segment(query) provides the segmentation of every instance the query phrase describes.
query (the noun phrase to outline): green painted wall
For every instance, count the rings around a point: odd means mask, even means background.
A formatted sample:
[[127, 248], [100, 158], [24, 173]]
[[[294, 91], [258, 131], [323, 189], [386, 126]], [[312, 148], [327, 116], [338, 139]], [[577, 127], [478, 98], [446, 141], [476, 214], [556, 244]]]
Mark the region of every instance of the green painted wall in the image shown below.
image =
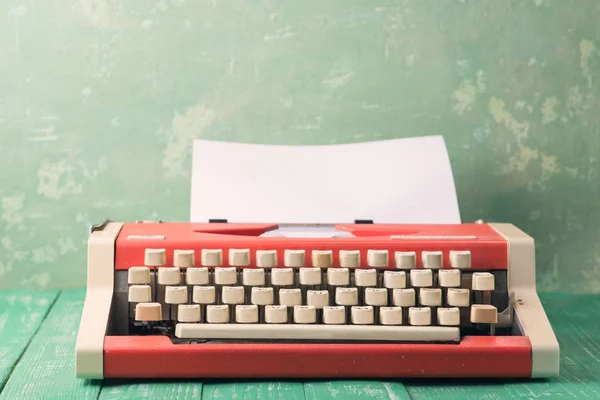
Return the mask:
[[434, 134], [445, 135], [453, 165], [463, 219], [513, 222], [536, 237], [540, 290], [600, 292], [600, 218], [597, 200], [600, 194], [600, 2], [595, 0], [385, 1], [196, 1], [6, 0], [0, 6], [0, 287], [50, 288], [84, 286], [87, 226], [105, 218], [183, 220], [189, 217], [190, 144], [194, 138], [282, 144], [326, 144]]

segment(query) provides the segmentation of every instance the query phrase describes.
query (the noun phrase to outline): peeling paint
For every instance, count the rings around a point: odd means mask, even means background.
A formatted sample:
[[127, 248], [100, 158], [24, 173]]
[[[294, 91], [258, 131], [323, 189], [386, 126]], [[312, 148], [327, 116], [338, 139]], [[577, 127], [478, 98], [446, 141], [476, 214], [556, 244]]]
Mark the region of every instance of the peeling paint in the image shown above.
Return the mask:
[[38, 177], [38, 187], [37, 192], [45, 197], [49, 199], [59, 199], [65, 196], [72, 195], [78, 195], [82, 193], [82, 184], [76, 181], [74, 177], [75, 167], [70, 164], [65, 158], [56, 162], [52, 162], [47, 160], [42, 161], [37, 173]]
[[546, 124], [550, 123], [554, 121], [559, 117], [555, 109], [555, 108], [559, 103], [558, 99], [554, 96], [546, 99], [543, 104], [541, 108], [542, 118], [542, 124]]
[[163, 163], [164, 173], [166, 177], [189, 176], [189, 163], [192, 143], [194, 139], [202, 137], [206, 129], [210, 127], [216, 118], [216, 112], [202, 103], [199, 103], [187, 109], [182, 115], [177, 115], [172, 119], [167, 145], [163, 152]]
[[459, 115], [464, 115], [472, 110], [479, 94], [485, 92], [486, 88], [486, 77], [484, 71], [480, 70], [476, 74], [475, 83], [468, 79], [461, 82], [459, 88], [455, 90], [452, 96], [454, 103], [454, 111]]
[[591, 40], [582, 39], [579, 46], [580, 52], [580, 65], [582, 72], [583, 76], [586, 78], [589, 88], [592, 88], [592, 77], [590, 67], [590, 61], [592, 57], [597, 51], [595, 44]]
[[473, 105], [475, 102], [478, 91], [477, 87], [470, 81], [463, 81], [460, 85], [458, 89], [453, 93], [454, 106], [454, 110], [458, 115], [462, 115], [472, 110]]
[[323, 80], [322, 83], [326, 88], [331, 89], [335, 89], [342, 86], [346, 85], [352, 79], [354, 75], [354, 71], [350, 71], [334, 76], [333, 76]]
[[572, 117], [576, 115], [580, 115], [584, 112], [589, 108], [588, 103], [588, 99], [582, 92], [579, 86], [575, 85], [568, 89], [566, 106], [569, 114]]
[[275, 32], [265, 35], [263, 39], [266, 42], [277, 40], [286, 39], [295, 36], [296, 34], [291, 26], [288, 25], [283, 28], [277, 29]]
[[531, 125], [528, 121], [518, 121], [511, 113], [506, 110], [506, 105], [504, 101], [493, 96], [489, 101], [488, 108], [495, 121], [504, 125], [514, 136], [516, 147], [515, 149], [509, 148], [506, 162], [499, 167], [503, 174], [509, 174], [517, 172], [525, 172], [530, 165], [534, 162], [538, 162], [541, 169], [541, 174], [535, 179], [530, 179], [528, 183], [529, 190], [538, 190], [542, 191], [546, 190], [546, 182], [555, 174], [560, 171], [557, 156], [542, 153], [539, 149], [529, 146], [526, 143]]
[[23, 208], [23, 205], [25, 196], [26, 195], [22, 194], [15, 195], [3, 197], [1, 202], [2, 208], [2, 212], [1, 216], [3, 220], [7, 223], [9, 227], [13, 225], [23, 223], [23, 216], [21, 212]]
[[507, 163], [500, 168], [505, 174], [513, 172], [520, 172], [525, 170], [531, 161], [538, 159], [539, 155], [538, 150], [528, 147], [523, 144], [524, 139], [527, 137], [530, 126], [529, 122], [518, 122], [505, 108], [505, 101], [493, 97], [489, 99], [488, 110], [496, 122], [504, 125], [515, 137], [518, 150], [510, 152]]

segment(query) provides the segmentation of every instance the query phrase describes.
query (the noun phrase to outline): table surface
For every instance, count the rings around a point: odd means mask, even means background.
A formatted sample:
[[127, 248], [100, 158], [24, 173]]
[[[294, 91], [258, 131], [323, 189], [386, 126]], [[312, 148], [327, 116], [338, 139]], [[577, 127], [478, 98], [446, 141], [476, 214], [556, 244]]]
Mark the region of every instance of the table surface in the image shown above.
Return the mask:
[[89, 381], [76, 379], [74, 375], [74, 347], [86, 290], [58, 291], [0, 291], [0, 399], [133, 399], [141, 398], [164, 399], [342, 399], [535, 399], [567, 399], [600, 398], [600, 295], [549, 294], [540, 296], [557, 335], [561, 346], [561, 375], [558, 379], [536, 381], [524, 380], [374, 380], [362, 381], [340, 380], [312, 381], [207, 381], [195, 380]]

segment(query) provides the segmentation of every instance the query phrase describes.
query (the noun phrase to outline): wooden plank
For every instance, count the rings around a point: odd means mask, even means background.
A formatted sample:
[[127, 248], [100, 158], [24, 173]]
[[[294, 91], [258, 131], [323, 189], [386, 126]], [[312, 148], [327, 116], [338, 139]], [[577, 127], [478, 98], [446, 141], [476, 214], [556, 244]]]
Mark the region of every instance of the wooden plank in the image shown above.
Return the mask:
[[270, 399], [300, 400], [305, 398], [302, 383], [298, 382], [282, 381], [238, 381], [234, 382], [208, 382], [204, 384], [202, 396], [202, 400], [223, 399], [241, 399], [239, 400]]
[[34, 399], [38, 400], [49, 399], [97, 399], [101, 386], [99, 382], [76, 379], [75, 374], [75, 358], [74, 354], [76, 337], [85, 295], [84, 289], [62, 291], [49, 313], [8, 380], [1, 395], [1, 399]]
[[101, 390], [99, 399], [106, 400], [135, 399], [141, 399], [145, 398], [152, 399], [161, 399], [178, 400], [199, 399], [203, 389], [202, 382], [171, 381], [157, 380], [148, 380], [106, 380]]
[[409, 394], [402, 383], [393, 381], [364, 381], [342, 380], [333, 380], [329, 381], [304, 382], [304, 389], [306, 400], [336, 399], [343, 400], [355, 400], [377, 399], [402, 400], [411, 398]]
[[556, 333], [561, 347], [561, 366], [560, 376], [555, 379], [535, 381], [524, 381], [505, 386], [517, 398], [536, 399], [540, 398], [549, 399], [557, 398], [572, 399], [596, 399], [600, 398], [600, 336], [600, 295], [578, 295], [552, 294], [540, 296], [545, 310]]
[[495, 400], [514, 399], [513, 395], [506, 388], [503, 380], [496, 381], [490, 380], [475, 380], [471, 379], [463, 380], [430, 380], [420, 381], [418, 380], [405, 382], [406, 388], [412, 399], [449, 399], [472, 400]]
[[58, 294], [58, 291], [47, 291], [39, 292], [19, 290], [13, 291], [0, 291], [0, 392], [4, 386], [14, 367], [42, 323]]

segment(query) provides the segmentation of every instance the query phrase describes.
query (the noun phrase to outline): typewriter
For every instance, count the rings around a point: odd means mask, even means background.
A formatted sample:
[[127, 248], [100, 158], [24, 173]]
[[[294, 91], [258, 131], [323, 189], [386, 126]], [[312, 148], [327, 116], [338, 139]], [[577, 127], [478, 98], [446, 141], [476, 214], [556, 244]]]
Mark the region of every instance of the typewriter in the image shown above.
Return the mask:
[[380, 224], [367, 221], [336, 225], [229, 223], [220, 220], [203, 223], [136, 222], [126, 223], [108, 221], [92, 228], [89, 238], [87, 292], [76, 345], [76, 375], [82, 378], [370, 378], [435, 377], [460, 378], [479, 377], [528, 378], [551, 377], [559, 374], [559, 345], [536, 292], [534, 239], [513, 225], [500, 223], [424, 224]]

